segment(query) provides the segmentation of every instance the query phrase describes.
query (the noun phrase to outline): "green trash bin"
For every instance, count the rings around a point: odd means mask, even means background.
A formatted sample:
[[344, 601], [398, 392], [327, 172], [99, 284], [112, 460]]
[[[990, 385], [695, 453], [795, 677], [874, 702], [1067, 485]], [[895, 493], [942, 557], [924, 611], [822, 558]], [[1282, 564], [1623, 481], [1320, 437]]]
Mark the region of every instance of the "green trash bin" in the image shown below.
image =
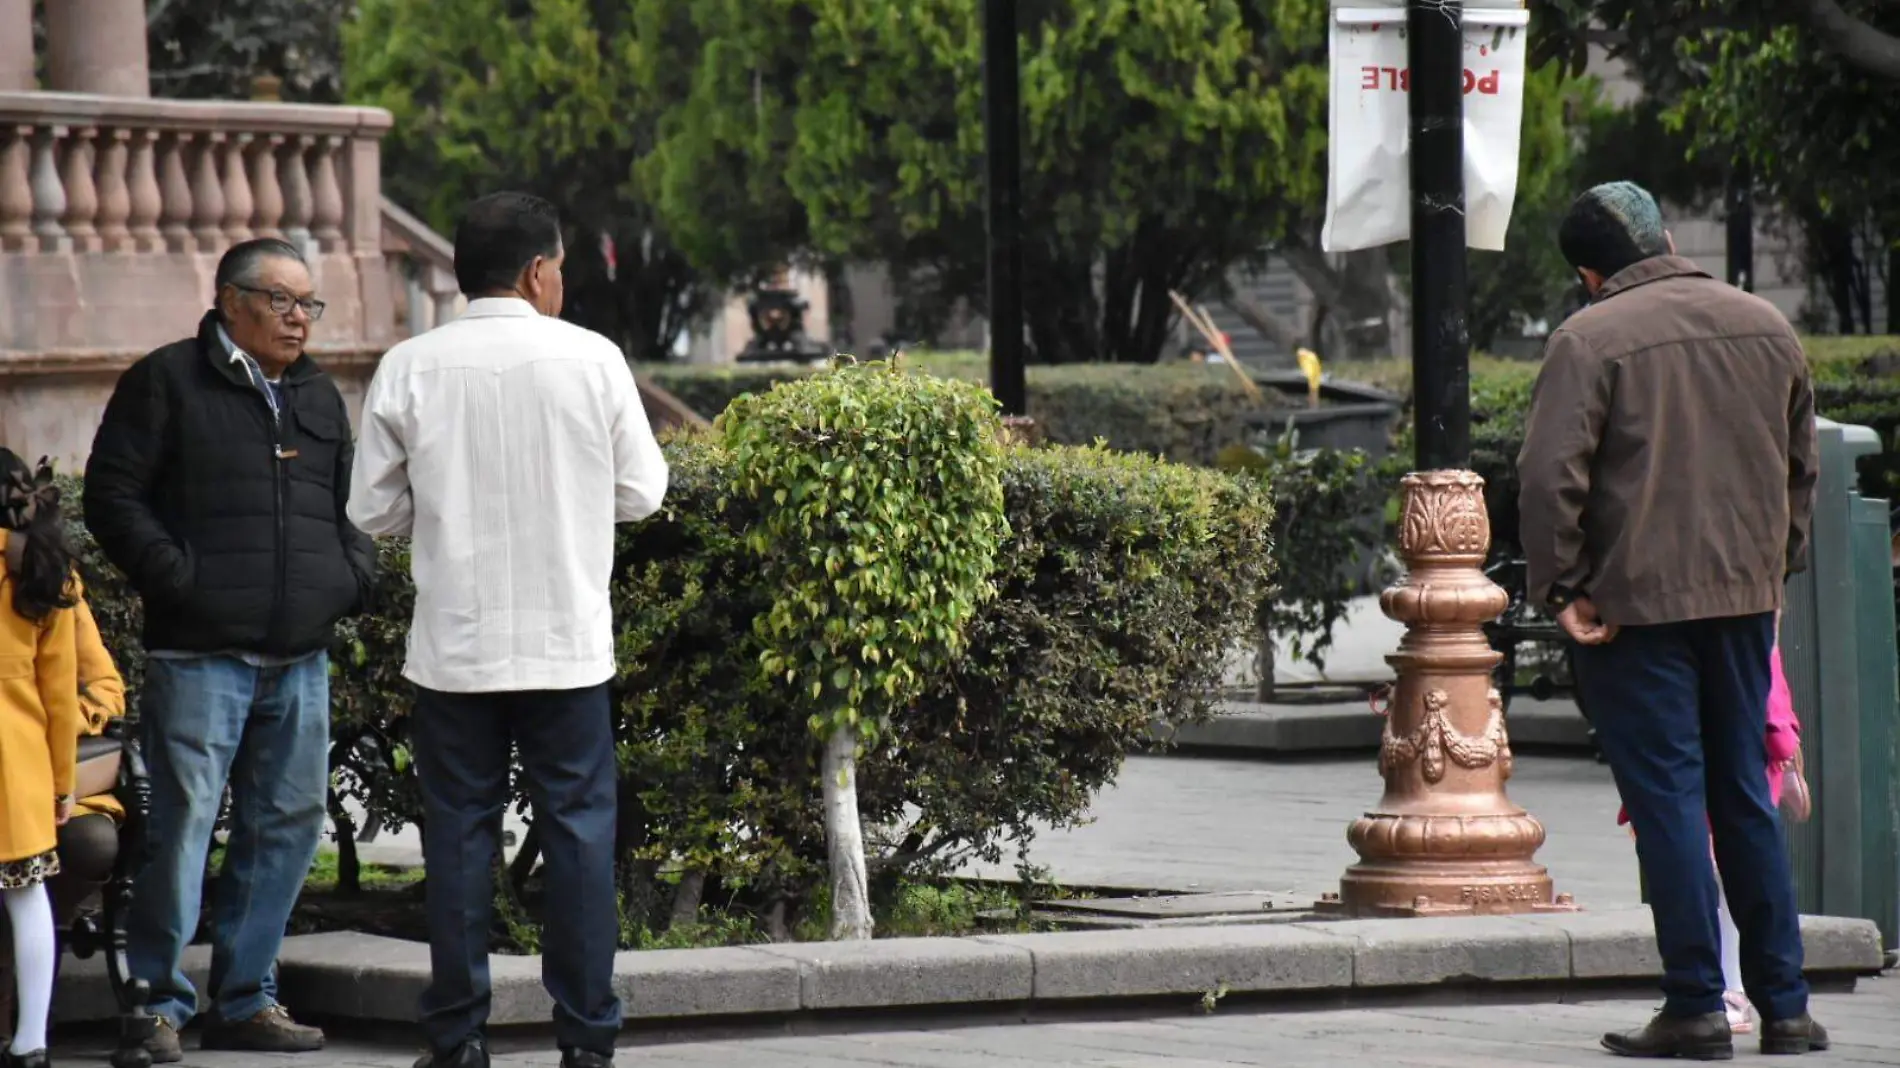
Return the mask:
[[1787, 827], [1799, 905], [1803, 913], [1870, 919], [1878, 924], [1887, 948], [1900, 944], [1900, 701], [1887, 503], [1860, 494], [1855, 461], [1882, 448], [1873, 430], [1818, 419], [1820, 466], [1809, 569], [1790, 581], [1781, 635], [1784, 664], [1803, 730], [1803, 748], [1815, 806], [1811, 822]]

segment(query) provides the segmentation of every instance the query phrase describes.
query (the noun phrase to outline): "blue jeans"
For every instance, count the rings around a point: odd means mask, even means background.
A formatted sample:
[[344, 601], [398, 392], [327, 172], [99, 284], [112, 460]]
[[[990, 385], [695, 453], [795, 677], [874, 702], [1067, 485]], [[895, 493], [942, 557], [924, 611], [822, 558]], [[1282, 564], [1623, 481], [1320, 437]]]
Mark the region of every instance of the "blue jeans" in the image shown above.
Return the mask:
[[608, 687], [603, 685], [575, 691], [461, 694], [419, 689], [411, 726], [425, 815], [423, 836], [432, 979], [419, 1004], [423, 1031], [434, 1051], [448, 1053], [485, 1030], [491, 1004], [489, 941], [503, 812], [509, 798], [511, 744], [517, 751], [545, 860], [544, 984], [553, 998], [556, 1041], [563, 1050], [578, 1049], [611, 1056], [623, 1009], [612, 985], [619, 920], [614, 872], [617, 807], [617, 770]]
[[149, 660], [142, 699], [140, 727], [151, 779], [150, 855], [137, 877], [128, 930], [130, 972], [152, 986], [151, 1010], [180, 1028], [199, 1011], [198, 995], [180, 965], [183, 952], [198, 930], [206, 858], [227, 783], [233, 800], [223, 865], [213, 889], [213, 956], [210, 977], [211, 1008], [224, 1021], [244, 1021], [276, 1002], [276, 960], [291, 912], [311, 867], [324, 825], [328, 780], [328, 656], [320, 654], [284, 667], [255, 667], [229, 656]]
[[1781, 824], [1767, 784], [1766, 717], [1774, 620], [1769, 614], [1622, 629], [1607, 645], [1576, 648], [1576, 665], [1583, 698], [1631, 820], [1664, 966], [1665, 1013], [1679, 1017], [1723, 1011], [1716, 872], [1710, 862], [1710, 840], [1740, 939], [1745, 990], [1765, 1020], [1795, 1019], [1806, 1012], [1808, 996], [1794, 889]]

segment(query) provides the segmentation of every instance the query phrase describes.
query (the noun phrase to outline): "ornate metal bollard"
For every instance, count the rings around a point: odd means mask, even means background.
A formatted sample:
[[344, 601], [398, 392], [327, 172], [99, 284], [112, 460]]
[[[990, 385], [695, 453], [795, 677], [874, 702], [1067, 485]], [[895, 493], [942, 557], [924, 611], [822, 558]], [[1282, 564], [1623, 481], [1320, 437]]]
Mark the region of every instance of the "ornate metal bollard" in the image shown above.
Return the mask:
[[1546, 838], [1540, 822], [1505, 796], [1513, 760], [1501, 702], [1490, 677], [1501, 656], [1488, 645], [1481, 626], [1504, 610], [1508, 596], [1481, 571], [1491, 538], [1480, 477], [1469, 471], [1410, 473], [1403, 481], [1399, 547], [1409, 570], [1404, 581], [1381, 594], [1385, 615], [1408, 625], [1399, 649], [1388, 657], [1398, 676], [1382, 739], [1379, 765], [1386, 787], [1378, 806], [1351, 825], [1347, 837], [1361, 859], [1343, 874], [1340, 893], [1320, 902], [1322, 911], [1368, 916], [1495, 914], [1576, 909], [1569, 895], [1555, 896], [1551, 876], [1533, 857]]

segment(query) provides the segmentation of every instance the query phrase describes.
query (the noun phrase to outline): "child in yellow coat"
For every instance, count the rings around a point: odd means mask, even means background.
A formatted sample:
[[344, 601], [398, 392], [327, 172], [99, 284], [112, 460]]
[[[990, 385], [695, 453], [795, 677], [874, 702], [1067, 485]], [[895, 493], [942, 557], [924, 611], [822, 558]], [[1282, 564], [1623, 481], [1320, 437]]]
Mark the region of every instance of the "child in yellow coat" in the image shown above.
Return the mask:
[[81, 722], [74, 608], [79, 602], [79, 590], [60, 518], [59, 496], [46, 463], [32, 471], [14, 453], [0, 448], [0, 528], [5, 530], [5, 551], [0, 556], [0, 895], [12, 928], [18, 1016], [14, 1037], [0, 1059], [5, 1068], [48, 1068], [46, 1035], [56, 954], [53, 912], [44, 882], [58, 872], [57, 831], [71, 816], [75, 807], [76, 745]]

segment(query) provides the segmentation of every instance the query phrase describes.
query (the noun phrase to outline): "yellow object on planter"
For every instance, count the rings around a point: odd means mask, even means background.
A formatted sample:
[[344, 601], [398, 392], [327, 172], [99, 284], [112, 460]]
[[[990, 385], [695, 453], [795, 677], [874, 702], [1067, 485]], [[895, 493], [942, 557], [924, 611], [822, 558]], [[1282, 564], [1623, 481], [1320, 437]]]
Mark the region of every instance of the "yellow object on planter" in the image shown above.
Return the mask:
[[1309, 349], [1301, 348], [1296, 353], [1299, 368], [1307, 380], [1309, 387], [1309, 407], [1318, 407], [1322, 368], [1319, 356]]

